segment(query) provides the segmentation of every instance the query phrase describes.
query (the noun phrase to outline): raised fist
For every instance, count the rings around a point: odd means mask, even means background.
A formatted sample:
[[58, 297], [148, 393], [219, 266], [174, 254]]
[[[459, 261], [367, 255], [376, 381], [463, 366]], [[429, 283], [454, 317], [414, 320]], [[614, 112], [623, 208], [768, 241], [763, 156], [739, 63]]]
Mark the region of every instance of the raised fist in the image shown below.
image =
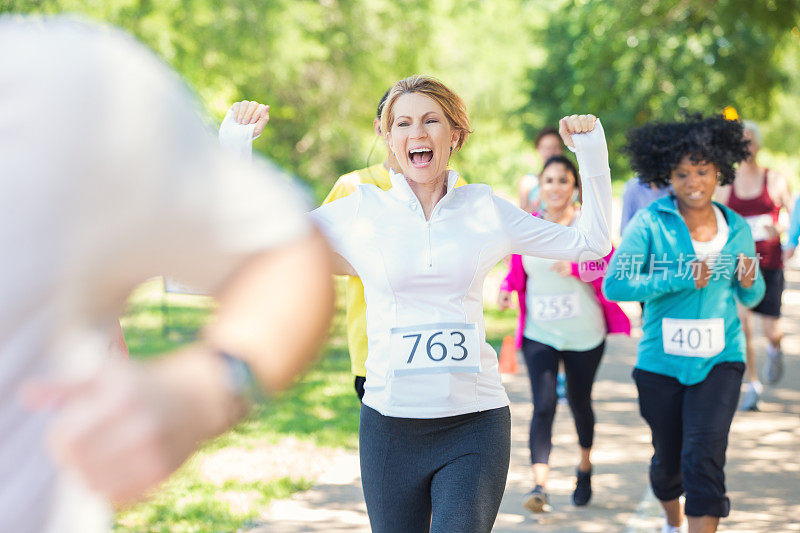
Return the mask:
[[254, 134], [254, 138], [260, 136], [269, 120], [269, 106], [253, 101], [242, 101], [234, 103], [231, 107], [234, 121], [239, 124], [255, 124]]
[[597, 119], [594, 115], [589, 114], [587, 115], [573, 115], [562, 118], [559, 122], [559, 132], [565, 145], [571, 148], [575, 147], [572, 135], [575, 134], [587, 133], [593, 130]]

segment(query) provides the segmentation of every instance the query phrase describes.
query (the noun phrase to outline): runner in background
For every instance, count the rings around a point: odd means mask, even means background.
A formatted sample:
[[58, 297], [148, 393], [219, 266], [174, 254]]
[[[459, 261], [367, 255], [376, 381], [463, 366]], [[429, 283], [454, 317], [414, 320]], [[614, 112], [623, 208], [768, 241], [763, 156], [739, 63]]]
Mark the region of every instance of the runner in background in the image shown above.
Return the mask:
[[[364, 297], [364, 288], [360, 279], [355, 276], [347, 276], [346, 299], [347, 331], [352, 373], [355, 377], [354, 386], [360, 401], [363, 399], [366, 376], [365, 362], [368, 351], [366, 327], [366, 305]], [[385, 146], [386, 156], [383, 162], [342, 176], [337, 180], [330, 192], [323, 202], [323, 205], [351, 194], [362, 184], [372, 184], [383, 190], [391, 189], [390, 169], [400, 170], [397, 161], [389, 148]], [[382, 139], [383, 145], [387, 142], [381, 131], [380, 118], [381, 111], [389, 93], [388, 89], [380, 100], [377, 110], [377, 114], [373, 121], [373, 126], [376, 136]], [[464, 186], [466, 182], [460, 175], [455, 187]]]
[[[629, 133], [626, 151], [630, 154], [632, 167], [643, 183], [672, 188], [672, 194], [639, 211], [630, 223], [605, 275], [603, 289], [608, 298], [619, 301], [645, 301], [642, 333], [633, 375], [639, 394], [640, 412], [651, 429], [654, 452], [650, 466], [650, 486], [666, 512], [662, 533], [679, 532], [685, 513], [691, 533], [716, 531], [720, 518], [729, 515], [730, 503], [725, 490], [724, 467], [729, 430], [737, 405], [744, 368], [745, 341], [737, 311], [737, 300], [750, 307], [761, 301], [765, 285], [758, 271], [753, 238], [745, 220], [729, 208], [711, 201], [717, 184], [730, 184], [736, 175], [733, 166], [748, 156], [741, 124], [721, 117], [704, 118], [691, 116], [677, 123], [650, 123]], [[685, 493], [685, 511], [678, 498]]]
[[[520, 206], [525, 212], [543, 211], [546, 207], [540, 196], [540, 180], [538, 175], [530, 173], [523, 176], [519, 184], [519, 198]], [[557, 129], [548, 126], [541, 129], [537, 134], [534, 144], [542, 165], [552, 157], [563, 155], [563, 142]], [[560, 363], [557, 378], [557, 396], [560, 402], [566, 401], [566, 380], [563, 363]]]
[[[65, 17], [32, 17], [0, 15], [0, 51], [0, 76], [0, 205], [6, 222], [0, 225], [0, 248], [7, 254], [0, 268], [0, 469], [0, 532], [92, 533], [109, 531], [113, 526], [112, 503], [128, 504], [142, 497], [175, 470], [205, 440], [221, 433], [244, 417], [260, 391], [284, 388], [317, 350], [327, 330], [333, 306], [329, 250], [308, 221], [300, 195], [271, 170], [244, 163], [222, 150], [205, 126], [194, 97], [179, 77], [127, 33]], [[118, 315], [132, 289], [147, 278], [166, 272], [218, 296], [218, 311], [198, 342], [144, 363], [109, 357], [109, 343], [119, 332]]]
[[[634, 176], [627, 181], [623, 192], [622, 203], [622, 210], [620, 226], [620, 236], [624, 235], [624, 231], [630, 221], [637, 212], [651, 204], [652, 202], [669, 194], [668, 188], [660, 188], [652, 184], [644, 184], [640, 181], [638, 176]], [[642, 312], [644, 311], [644, 302], [639, 302]]]
[[652, 184], [645, 184], [640, 181], [638, 176], [634, 176], [627, 181], [624, 188], [622, 199], [622, 212], [620, 226], [620, 235], [623, 235], [626, 227], [635, 214], [640, 210], [648, 206], [654, 201], [670, 194], [668, 188], [660, 188]]
[[[563, 155], [563, 142], [559, 134], [558, 130], [552, 127], [545, 127], [540, 130], [535, 139], [535, 147], [539, 156], [542, 165], [550, 158], [557, 155]], [[544, 206], [540, 206], [540, 188], [539, 177], [535, 174], [531, 173], [523, 176], [518, 186], [519, 196], [519, 204], [522, 209], [527, 212], [532, 212], [536, 210], [543, 209]]]
[[[509, 307], [511, 291], [517, 291], [520, 311], [517, 335], [517, 348], [522, 348], [531, 384], [534, 412], [530, 427], [530, 448], [534, 487], [523, 499], [523, 506], [531, 512], [548, 512], [550, 508], [547, 490], [553, 424], [557, 405], [557, 374], [560, 362], [564, 366], [567, 384], [567, 400], [572, 411], [580, 447], [580, 455], [572, 501], [575, 506], [585, 506], [592, 497], [591, 478], [592, 471], [591, 452], [593, 442], [595, 418], [591, 402], [592, 385], [604, 351], [606, 335], [612, 333], [630, 334], [630, 321], [618, 305], [605, 299], [600, 290], [604, 268], [610, 258], [610, 254], [602, 261], [594, 261], [580, 264], [512, 254], [510, 270], [501, 286], [499, 297], [500, 309]], [[546, 161], [540, 176], [541, 197], [547, 209], [532, 215], [558, 224], [575, 227], [580, 215], [576, 197], [581, 185], [573, 162], [563, 156], [554, 156]]]
[[781, 234], [786, 230], [779, 221], [780, 209], [786, 209], [791, 215], [792, 201], [788, 181], [778, 173], [757, 164], [757, 156], [761, 146], [761, 136], [756, 123], [744, 121], [744, 137], [749, 141], [750, 155], [742, 161], [736, 172], [736, 177], [732, 185], [719, 187], [716, 195], [717, 199], [744, 217], [750, 226], [759, 256], [759, 263], [766, 287], [765, 295], [762, 301], [751, 310], [741, 307], [740, 313], [746, 340], [747, 363], [746, 367], [747, 383], [740, 410], [756, 410], [763, 387], [759, 379], [754, 347], [753, 328], [753, 313], [759, 313], [763, 332], [768, 341], [767, 356], [762, 373], [768, 384], [775, 384], [783, 375], [783, 356], [780, 345], [782, 336], [780, 324], [781, 305], [784, 286]]

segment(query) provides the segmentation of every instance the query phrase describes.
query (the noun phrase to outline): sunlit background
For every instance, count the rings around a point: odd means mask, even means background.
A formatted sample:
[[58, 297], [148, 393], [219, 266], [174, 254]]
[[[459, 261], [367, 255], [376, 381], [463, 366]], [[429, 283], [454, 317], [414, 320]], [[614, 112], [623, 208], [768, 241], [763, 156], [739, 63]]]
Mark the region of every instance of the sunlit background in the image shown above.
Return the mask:
[[[615, 197], [632, 173], [620, 151], [627, 130], [652, 119], [675, 119], [683, 112], [718, 113], [730, 105], [743, 117], [761, 123], [764, 140], [760, 164], [783, 171], [797, 191], [800, 177], [800, 0], [565, 1], [561, 0], [229, 0], [0, 0], [0, 13], [76, 13], [123, 27], [145, 43], [180, 73], [197, 93], [213, 128], [233, 101], [247, 99], [270, 104], [271, 121], [255, 148], [307, 184], [317, 201], [323, 198], [339, 175], [384, 160], [383, 146], [373, 135], [372, 123], [380, 96], [396, 79], [420, 72], [438, 77], [465, 98], [475, 133], [452, 164], [471, 182], [485, 182], [510, 195], [521, 176], [540, 169], [532, 143], [537, 131], [565, 114], [590, 112], [602, 117], [609, 141]], [[249, 421], [205, 447], [149, 502], [118, 514], [118, 531], [230, 531], [256, 523], [271, 501], [309, 487], [318, 473], [343, 456], [352, 457], [357, 444], [358, 402], [353, 391], [346, 342], [342, 297], [323, 359], [293, 389], [257, 411]], [[188, 342], [214, 309], [210, 298], [166, 294], [156, 279], [137, 289], [121, 322], [133, 357], [144, 358]], [[487, 340], [497, 348], [515, 326], [514, 313], [500, 313], [490, 303], [486, 312]]]
[[611, 150], [613, 179], [618, 183], [630, 177], [630, 169], [619, 152], [627, 129], [653, 119], [674, 119], [681, 110], [715, 113], [730, 105], [764, 126], [764, 162], [796, 179], [800, 169], [797, 147], [800, 135], [800, 37], [798, 0], [567, 1], [463, 0], [0, 0], [0, 11], [47, 13], [74, 12], [118, 25], [130, 31], [178, 70], [198, 93], [210, 116], [219, 121], [231, 102], [245, 98], [271, 104], [271, 123], [255, 147], [307, 183], [320, 200], [340, 174], [383, 160], [382, 145], [375, 146], [371, 125], [379, 97], [398, 78], [421, 72], [439, 77], [465, 98], [476, 133], [453, 163], [469, 181], [487, 183], [510, 192], [521, 175], [539, 169], [531, 142], [537, 130], [569, 112], [593, 112], [603, 119]]

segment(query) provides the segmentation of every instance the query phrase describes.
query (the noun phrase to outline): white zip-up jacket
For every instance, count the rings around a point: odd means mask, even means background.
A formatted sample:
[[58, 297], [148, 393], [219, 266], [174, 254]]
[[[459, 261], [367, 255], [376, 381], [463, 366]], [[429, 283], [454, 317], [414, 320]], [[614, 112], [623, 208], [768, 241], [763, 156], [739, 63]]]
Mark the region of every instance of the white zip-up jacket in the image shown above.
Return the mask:
[[573, 136], [582, 180], [583, 206], [580, 220], [575, 227], [562, 226], [536, 218], [493, 194], [491, 187], [477, 183], [454, 188], [458, 174], [450, 170], [446, 192], [426, 221], [419, 201], [401, 174], [391, 172], [392, 189], [384, 191], [372, 185], [360, 185], [355, 193], [322, 206], [311, 213], [313, 219], [327, 237], [333, 249], [349, 262], [363, 282], [367, 307], [368, 352], [364, 404], [387, 416], [410, 418], [439, 418], [502, 407], [509, 404], [498, 370], [498, 356], [485, 339], [482, 286], [487, 273], [504, 257], [513, 253], [574, 261], [601, 258], [611, 251], [610, 228], [611, 188], [607, 149], [599, 120], [592, 132]]

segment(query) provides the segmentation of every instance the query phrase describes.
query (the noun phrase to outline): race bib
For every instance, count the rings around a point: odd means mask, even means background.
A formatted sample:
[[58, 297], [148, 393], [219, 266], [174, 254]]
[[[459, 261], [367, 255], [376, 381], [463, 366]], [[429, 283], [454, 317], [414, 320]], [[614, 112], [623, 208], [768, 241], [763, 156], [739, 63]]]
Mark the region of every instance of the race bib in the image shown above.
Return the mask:
[[535, 296], [531, 299], [533, 304], [532, 315], [533, 319], [537, 321], [552, 321], [572, 318], [580, 316], [580, 304], [577, 292], [564, 294], [543, 296]]
[[725, 326], [723, 318], [703, 319], [679, 319], [663, 318], [662, 322], [663, 348], [665, 353], [673, 355], [697, 357], [712, 357], [720, 353], [725, 347]]
[[390, 341], [392, 358], [391, 370], [394, 377], [414, 375], [446, 373], [479, 373], [481, 370], [478, 329], [476, 324], [452, 323], [434, 323], [403, 327], [392, 328]]
[[769, 214], [745, 217], [745, 220], [751, 228], [751, 231], [754, 241], [761, 241], [768, 240], [771, 238], [766, 228], [773, 225], [773, 217]]

